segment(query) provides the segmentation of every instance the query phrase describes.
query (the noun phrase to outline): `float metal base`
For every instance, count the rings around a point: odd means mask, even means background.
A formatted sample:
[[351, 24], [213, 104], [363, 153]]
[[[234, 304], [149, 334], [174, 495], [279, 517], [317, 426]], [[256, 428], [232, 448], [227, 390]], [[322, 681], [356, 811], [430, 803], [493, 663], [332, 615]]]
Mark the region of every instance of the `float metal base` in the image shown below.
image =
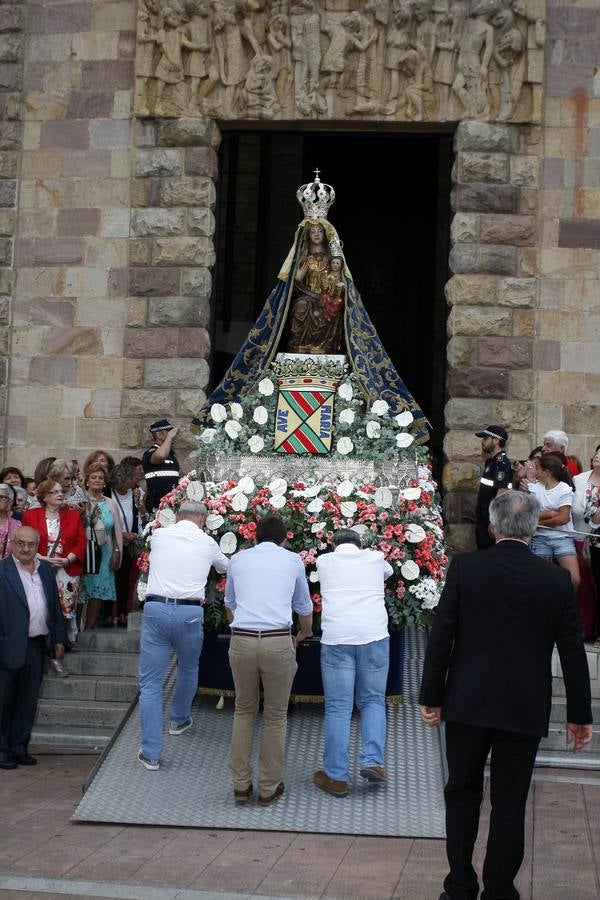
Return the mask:
[[[350, 792], [346, 798], [333, 798], [314, 788], [311, 774], [322, 765], [323, 707], [312, 705], [295, 707], [289, 716], [284, 797], [270, 807], [260, 808], [254, 801], [242, 807], [234, 804], [232, 786], [226, 763], [232, 726], [233, 706], [229, 699], [221, 712], [214, 708], [214, 699], [198, 698], [193, 710], [194, 727], [178, 737], [167, 737], [159, 773], [145, 771], [135, 758], [140, 744], [139, 706], [135, 708], [103, 760], [72, 818], [77, 821], [110, 822], [177, 826], [442, 838], [444, 834], [444, 761], [440, 731], [426, 728], [420, 723], [416, 698], [426, 636], [408, 631], [404, 664], [404, 701], [401, 707], [388, 705], [386, 768], [389, 782], [384, 786], [364, 784], [355, 768]], [[352, 723], [351, 758], [355, 759], [358, 742], [358, 716]]]

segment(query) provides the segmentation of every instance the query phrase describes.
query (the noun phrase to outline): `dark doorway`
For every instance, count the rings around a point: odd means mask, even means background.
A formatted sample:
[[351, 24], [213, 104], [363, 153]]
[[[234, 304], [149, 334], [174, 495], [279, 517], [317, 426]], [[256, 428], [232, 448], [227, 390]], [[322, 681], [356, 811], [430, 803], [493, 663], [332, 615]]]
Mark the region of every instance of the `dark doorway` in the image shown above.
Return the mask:
[[292, 244], [295, 229], [303, 214], [294, 196], [299, 185], [312, 179], [315, 167], [319, 167], [321, 179], [334, 185], [337, 197], [328, 215], [343, 241], [346, 260], [363, 301], [396, 368], [433, 425], [431, 446], [436, 456], [442, 449], [446, 359], [446, 307], [443, 288], [448, 276], [452, 135], [444, 134], [325, 132], [270, 132], [232, 131], [224, 133], [221, 151], [218, 211], [218, 260], [215, 284], [213, 387], [221, 379], [273, 287], [280, 268]]

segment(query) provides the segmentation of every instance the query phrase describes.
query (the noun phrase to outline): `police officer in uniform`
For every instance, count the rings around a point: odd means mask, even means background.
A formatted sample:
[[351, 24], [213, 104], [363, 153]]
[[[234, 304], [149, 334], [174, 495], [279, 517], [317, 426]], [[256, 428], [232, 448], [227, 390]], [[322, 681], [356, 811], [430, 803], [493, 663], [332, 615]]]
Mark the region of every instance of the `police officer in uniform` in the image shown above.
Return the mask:
[[476, 511], [476, 541], [478, 549], [486, 549], [494, 545], [494, 540], [489, 533], [489, 505], [498, 493], [512, 488], [512, 465], [504, 449], [508, 439], [508, 435], [505, 429], [496, 425], [491, 425], [476, 434], [481, 440], [482, 454], [485, 461], [478, 492]]
[[143, 453], [142, 464], [147, 487], [145, 502], [148, 514], [152, 515], [164, 495], [171, 491], [180, 479], [179, 463], [175, 454], [172, 450], [172, 444], [178, 432], [178, 428], [173, 426], [167, 419], [162, 419], [153, 423], [149, 428], [156, 442]]

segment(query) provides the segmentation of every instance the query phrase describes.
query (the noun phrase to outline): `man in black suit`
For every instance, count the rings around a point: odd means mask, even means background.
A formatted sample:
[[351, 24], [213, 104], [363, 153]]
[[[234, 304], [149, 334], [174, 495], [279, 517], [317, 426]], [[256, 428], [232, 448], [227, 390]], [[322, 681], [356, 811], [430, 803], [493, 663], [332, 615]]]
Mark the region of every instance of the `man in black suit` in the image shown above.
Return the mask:
[[64, 629], [54, 571], [48, 563], [35, 559], [40, 537], [35, 528], [21, 527], [16, 530], [12, 543], [12, 555], [0, 562], [0, 769], [14, 769], [19, 765], [34, 766], [37, 760], [28, 753], [28, 745], [37, 706], [40, 684], [42, 679], [45, 655], [62, 657], [64, 650]]
[[480, 889], [471, 858], [477, 835], [486, 759], [491, 749], [490, 788], [491, 816], [483, 875], [483, 900], [519, 900], [514, 881], [523, 859], [525, 807], [539, 740], [547, 735], [552, 691], [551, 660], [554, 644], [558, 647], [567, 694], [567, 735], [578, 751], [592, 739], [592, 725], [589, 673], [576, 611], [574, 594], [568, 572], [533, 555], [527, 545], [538, 524], [539, 504], [530, 494], [513, 491], [500, 494], [490, 504], [490, 520], [496, 543], [485, 555], [477, 552], [455, 556], [451, 564], [429, 639], [419, 698], [423, 722], [434, 727], [444, 718], [449, 779], [445, 788], [447, 852], [450, 868], [440, 900], [475, 900]]

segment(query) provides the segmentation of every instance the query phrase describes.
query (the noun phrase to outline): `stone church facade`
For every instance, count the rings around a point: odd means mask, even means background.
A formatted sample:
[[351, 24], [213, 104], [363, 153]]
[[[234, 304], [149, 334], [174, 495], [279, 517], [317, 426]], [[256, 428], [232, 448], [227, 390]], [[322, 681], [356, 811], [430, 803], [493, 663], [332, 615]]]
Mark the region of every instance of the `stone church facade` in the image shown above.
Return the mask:
[[600, 0], [425, 2], [326, 0], [161, 3], [153, 0], [31, 0], [0, 4], [0, 386], [3, 459], [31, 471], [36, 461], [49, 453], [79, 459], [96, 446], [124, 455], [145, 446], [148, 422], [166, 414], [185, 425], [202, 404], [210, 376], [210, 335], [215, 219], [221, 127], [252, 122], [275, 128], [279, 122], [389, 129], [455, 127], [447, 334], [447, 386], [444, 485], [449, 534], [454, 547], [467, 546], [479, 468], [474, 430], [496, 421], [511, 431], [511, 456], [524, 457], [548, 428], [563, 428], [571, 436], [571, 451], [588, 461], [600, 435]]

